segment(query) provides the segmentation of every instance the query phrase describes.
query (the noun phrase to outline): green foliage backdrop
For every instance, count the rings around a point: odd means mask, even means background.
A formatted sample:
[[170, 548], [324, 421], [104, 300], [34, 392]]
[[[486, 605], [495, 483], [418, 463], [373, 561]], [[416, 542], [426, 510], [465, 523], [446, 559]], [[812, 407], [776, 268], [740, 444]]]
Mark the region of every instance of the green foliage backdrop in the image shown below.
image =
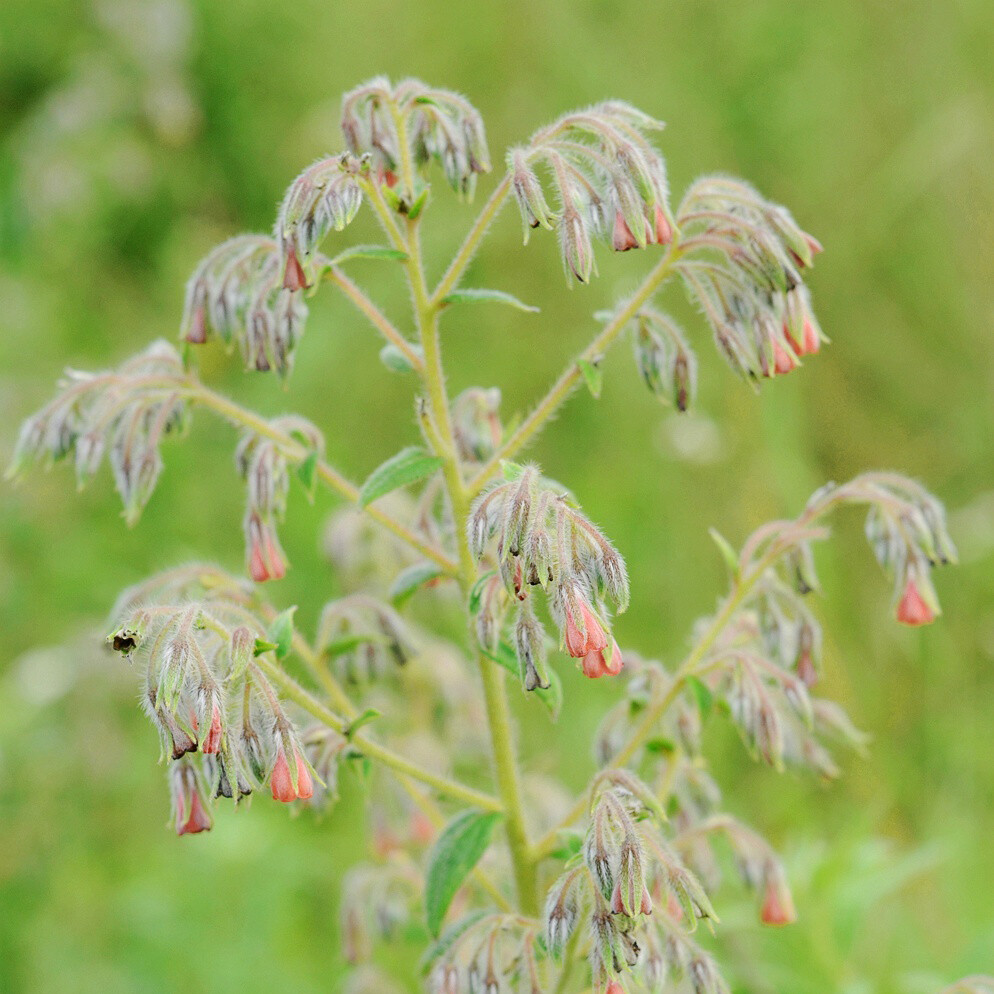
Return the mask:
[[[946, 616], [926, 631], [883, 624], [889, 592], [852, 522], [841, 522], [841, 544], [821, 551], [829, 689], [875, 737], [869, 758], [846, 760], [843, 781], [830, 788], [752, 767], [729, 735], [717, 739], [732, 810], [755, 822], [785, 849], [797, 886], [800, 924], [761, 935], [746, 905], [725, 919], [720, 940], [744, 990], [924, 992], [967, 971], [994, 968], [994, 757], [991, 714], [994, 697], [994, 366], [994, 181], [994, 13], [988, 0], [752, 0], [741, 3], [604, 0], [269, 2], [262, 0], [5, 0], [0, 16], [0, 452], [8, 457], [18, 422], [48, 396], [63, 365], [106, 366], [178, 327], [184, 278], [208, 247], [238, 230], [267, 230], [287, 182], [317, 154], [338, 148], [338, 95], [377, 72], [463, 90], [484, 113], [494, 154], [571, 106], [618, 95], [669, 122], [661, 141], [676, 192], [700, 171], [727, 170], [748, 178], [825, 243], [811, 286], [831, 348], [755, 398], [705, 347], [697, 414], [679, 421], [642, 390], [624, 346], [610, 357], [601, 401], [579, 395], [532, 452], [552, 477], [568, 479], [626, 556], [635, 580], [633, 606], [616, 628], [621, 642], [673, 662], [695, 616], [711, 608], [724, 577], [706, 530], [713, 524], [736, 543], [765, 518], [797, 510], [815, 485], [878, 466], [916, 474], [948, 504], [964, 564], [938, 579]], [[331, 990], [341, 972], [335, 897], [342, 872], [360, 854], [365, 815], [355, 788], [323, 824], [265, 803], [222, 816], [211, 835], [177, 840], [164, 826], [168, 807], [153, 734], [134, 706], [136, 689], [124, 665], [94, 650], [100, 620], [122, 586], [195, 555], [239, 568], [241, 487], [231, 462], [231, 432], [202, 418], [189, 444], [169, 447], [162, 483], [139, 527], [125, 531], [106, 475], [80, 496], [63, 468], [0, 493], [0, 989], [16, 991]], [[544, 308], [540, 316], [480, 307], [452, 316], [445, 329], [452, 386], [501, 385], [506, 413], [530, 402], [589, 335], [592, 313], [633, 284], [643, 259], [600, 257], [601, 279], [568, 292], [552, 240], [537, 237], [523, 250], [517, 217], [507, 210], [467, 282], [501, 287]], [[317, 299], [287, 395], [270, 376], [247, 376], [217, 352], [208, 353], [205, 376], [267, 413], [296, 410], [325, 429], [332, 458], [359, 479], [415, 433], [407, 383], [377, 363], [378, 341], [331, 289]], [[336, 584], [315, 539], [329, 503], [294, 501], [283, 535], [294, 568], [273, 594], [309, 623]], [[563, 665], [570, 720], [551, 730], [537, 709], [520, 709], [532, 768], [543, 771], [577, 754], [612, 688], [583, 682]], [[455, 245], [472, 214], [438, 189], [433, 209], [438, 248]], [[400, 280], [385, 276], [379, 291], [388, 311], [403, 302]], [[385, 268], [368, 262], [367, 285]]]

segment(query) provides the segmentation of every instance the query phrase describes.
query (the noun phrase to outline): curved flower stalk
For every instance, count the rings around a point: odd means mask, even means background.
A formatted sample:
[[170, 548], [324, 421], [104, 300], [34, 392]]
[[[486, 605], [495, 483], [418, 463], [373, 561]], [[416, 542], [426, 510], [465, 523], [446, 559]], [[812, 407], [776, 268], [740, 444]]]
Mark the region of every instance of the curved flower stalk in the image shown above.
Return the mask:
[[[918, 626], [939, 615], [932, 568], [955, 560], [940, 503], [915, 482], [886, 472], [819, 489], [799, 517], [758, 528], [738, 554], [715, 532], [731, 576], [729, 591], [694, 629], [687, 657], [671, 668], [616, 645], [611, 618], [629, 605], [629, 578], [624, 559], [563, 486], [515, 460], [581, 383], [598, 397], [609, 347], [630, 331], [639, 373], [653, 395], [684, 412], [694, 399], [698, 369], [691, 339], [656, 301], [667, 282], [678, 275], [733, 370], [755, 384], [793, 370], [824, 343], [803, 278], [821, 247], [781, 208], [739, 180], [711, 176], [694, 182], [672, 214], [657, 120], [616, 100], [564, 116], [506, 154], [507, 167], [436, 285], [428, 285], [421, 241], [434, 162], [465, 201], [491, 166], [482, 119], [461, 96], [416, 82], [377, 79], [345, 95], [341, 119], [348, 148], [306, 168], [286, 191], [272, 236], [238, 235], [207, 255], [189, 281], [180, 337], [190, 346], [215, 336], [241, 348], [246, 368], [288, 374], [306, 314], [305, 297], [327, 282], [338, 287], [386, 343], [380, 355], [387, 370], [411, 376], [420, 438], [383, 462], [358, 486], [326, 462], [322, 430], [292, 415], [268, 420], [207, 388], [173, 347], [160, 342], [108, 374], [69, 374], [54, 400], [24, 426], [12, 469], [73, 454], [83, 483], [108, 452], [130, 523], [147, 502], [161, 470], [160, 442], [181, 430], [194, 403], [209, 408], [240, 430], [235, 462], [246, 483], [246, 583], [204, 564], [174, 569], [124, 594], [116, 609], [111, 645], [140, 664], [143, 707], [161, 739], [176, 833], [197, 835], [211, 828], [221, 797], [237, 802], [264, 788], [275, 800], [329, 809], [342, 771], [382, 764], [393, 776], [370, 784], [373, 863], [348, 876], [341, 920], [350, 961], [375, 954], [375, 939], [423, 928], [425, 976], [437, 994], [662, 990], [681, 982], [699, 994], [727, 991], [718, 964], [692, 934], [701, 919], [714, 928], [725, 847], [766, 925], [788, 925], [798, 916], [783, 866], [763, 836], [727, 811], [702, 747], [713, 713], [727, 714], [751, 754], [775, 768], [799, 767], [829, 779], [839, 773], [829, 748], [867, 744], [838, 705], [817, 695], [823, 663], [821, 629], [808, 595], [818, 588], [812, 545], [826, 536], [825, 517], [839, 505], [863, 504], [870, 547], [893, 583], [896, 620]], [[535, 312], [504, 291], [461, 287], [467, 267], [502, 207], [513, 196], [525, 227], [555, 231], [568, 275], [585, 284], [595, 272], [594, 241], [653, 263], [635, 291], [605, 312], [589, 343], [524, 417], [502, 419], [499, 388], [477, 385], [449, 398], [442, 355], [441, 315], [466, 303], [497, 303]], [[622, 676], [593, 741], [597, 771], [574, 804], [551, 776], [523, 775], [503, 674], [509, 669], [555, 718], [569, 703], [550, 663], [549, 623], [586, 677]], [[279, 581], [288, 566], [276, 532], [295, 475], [309, 497], [319, 481], [351, 503], [326, 532], [326, 546], [346, 593], [325, 605], [313, 645], [296, 629], [293, 607], [280, 612], [259, 597], [259, 581]], [[400, 266], [411, 290], [408, 330], [397, 327], [344, 270], [357, 257]], [[347, 228], [365, 201], [388, 242], [322, 254], [325, 240]], [[459, 646], [423, 628], [406, 612], [433, 589], [426, 617], [440, 629], [461, 609], [467, 637]], [[486, 757], [492, 762], [493, 794], [479, 787]], [[383, 981], [360, 965], [353, 988]], [[986, 991], [988, 980], [971, 977], [953, 990]]]

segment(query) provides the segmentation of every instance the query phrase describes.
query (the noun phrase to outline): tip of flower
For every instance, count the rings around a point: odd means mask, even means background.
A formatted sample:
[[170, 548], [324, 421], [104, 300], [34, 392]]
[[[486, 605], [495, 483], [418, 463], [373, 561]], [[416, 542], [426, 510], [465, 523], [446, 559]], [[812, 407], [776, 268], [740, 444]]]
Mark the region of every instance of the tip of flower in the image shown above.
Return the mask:
[[896, 617], [899, 622], [911, 626], [920, 626], [933, 622], [937, 615], [936, 610], [925, 600], [913, 579], [908, 579], [903, 593], [897, 608]]

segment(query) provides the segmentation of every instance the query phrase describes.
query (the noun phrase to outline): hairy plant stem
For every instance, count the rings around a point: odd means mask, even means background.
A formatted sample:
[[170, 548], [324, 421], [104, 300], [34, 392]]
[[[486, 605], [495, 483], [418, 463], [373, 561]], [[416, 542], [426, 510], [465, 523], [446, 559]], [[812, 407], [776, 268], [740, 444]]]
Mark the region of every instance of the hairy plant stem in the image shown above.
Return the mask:
[[380, 332], [387, 341], [395, 346], [405, 357], [414, 369], [420, 372], [422, 367], [421, 358], [404, 336], [389, 320], [361, 288], [356, 285], [339, 267], [329, 264], [324, 277], [337, 285], [356, 307]]
[[[431, 787], [446, 796], [491, 811], [501, 811], [501, 803], [494, 797], [446, 777], [424, 769], [360, 732], [356, 732], [350, 739], [362, 753], [382, 763], [396, 772]], [[350, 722], [334, 713], [311, 694], [279, 666], [261, 655], [255, 661], [264, 674], [282, 689], [285, 696], [330, 728], [341, 734], [347, 734]]]
[[501, 461], [512, 457], [535, 436], [555, 413], [581, 381], [582, 375], [579, 361], [598, 362], [624, 329], [628, 322], [653, 295], [672, 272], [674, 266], [684, 252], [676, 238], [670, 245], [663, 257], [650, 272], [630, 299], [611, 319], [575, 361], [566, 368], [555, 383], [514, 432], [482, 467], [468, 485], [471, 498], [478, 493], [499, 468]]
[[[184, 386], [192, 398], [215, 411], [234, 424], [248, 428], [257, 434], [275, 441], [289, 458], [302, 460], [308, 455], [307, 450], [296, 440], [256, 413], [213, 391], [197, 381], [188, 381]], [[447, 555], [419, 536], [407, 526], [371, 504], [365, 508], [367, 514], [421, 554], [441, 567], [447, 575], [455, 575], [458, 567]], [[330, 488], [352, 502], [358, 502], [359, 488], [324, 460], [319, 460], [316, 467], [317, 476]]]
[[454, 290], [491, 224], [502, 208], [511, 190], [511, 175], [509, 171], [494, 190], [467, 234], [463, 242], [431, 296], [432, 304], [437, 305], [443, 302], [445, 297]]
[[[441, 356], [439, 329], [440, 300], [429, 296], [423, 268], [418, 221], [407, 219], [406, 268], [424, 360], [422, 375], [430, 414], [435, 430], [430, 437], [437, 454], [443, 461], [442, 472], [451, 508], [459, 556], [459, 581], [466, 600], [479, 573], [470, 549], [466, 532], [470, 500], [464, 482], [453, 430]], [[508, 704], [503, 674], [494, 663], [477, 651], [476, 655], [484, 693], [496, 780], [504, 814], [508, 845], [514, 872], [519, 910], [530, 917], [538, 913], [535, 866], [530, 854]], [[396, 117], [401, 147], [405, 144], [404, 122], [402, 116]], [[410, 174], [401, 176], [405, 189], [414, 190], [414, 176]], [[406, 157], [400, 165], [405, 173], [412, 167]]]

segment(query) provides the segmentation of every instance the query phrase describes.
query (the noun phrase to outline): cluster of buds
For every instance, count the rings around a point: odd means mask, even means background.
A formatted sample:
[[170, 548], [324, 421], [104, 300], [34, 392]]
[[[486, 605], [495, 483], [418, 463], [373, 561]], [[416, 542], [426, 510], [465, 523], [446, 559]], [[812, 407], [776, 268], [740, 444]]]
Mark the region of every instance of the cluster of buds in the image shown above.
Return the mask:
[[682, 330], [669, 316], [649, 307], [642, 307], [631, 322], [635, 358], [638, 370], [651, 393], [662, 401], [671, 404], [681, 413], [687, 411], [696, 393], [697, 381], [697, 357], [687, 343]]
[[543, 953], [540, 937], [531, 922], [524, 922], [519, 916], [493, 913], [467, 918], [453, 926], [452, 931], [441, 939], [429, 960], [429, 990], [434, 994], [496, 994], [507, 989], [539, 994], [549, 988], [542, 983], [540, 963]]
[[[478, 111], [463, 96], [447, 90], [431, 88], [414, 79], [406, 79], [393, 86], [387, 78], [379, 77], [352, 90], [343, 97], [341, 126], [348, 146], [356, 156], [371, 155], [375, 174], [382, 187], [392, 192], [398, 181], [398, 172], [403, 162], [409, 161], [422, 172], [432, 160], [440, 165], [449, 184], [461, 196], [470, 200], [474, 194], [477, 176], [491, 169], [483, 121]], [[424, 202], [425, 190], [408, 190], [396, 195], [396, 206], [407, 214], [416, 212]]]
[[[314, 774], [294, 725], [255, 658], [269, 649], [264, 621], [254, 612], [251, 594], [232, 579], [210, 567], [192, 566], [164, 575], [161, 580], [129, 591], [119, 603], [120, 620], [108, 639], [112, 647], [143, 667], [142, 706], [161, 738], [161, 758], [168, 762], [177, 834], [205, 831], [212, 826], [211, 804], [222, 797], [239, 801], [267, 783], [274, 799], [286, 802], [313, 796]], [[174, 595], [178, 603], [163, 603], [165, 596]]]
[[[552, 959], [559, 959], [575, 935], [581, 918], [589, 916], [588, 951], [595, 990], [604, 991], [620, 984], [628, 971], [641, 971], [644, 978], [659, 984], [683, 963], [686, 968], [693, 957], [678, 957], [676, 953], [692, 946], [687, 936], [701, 918], [717, 920], [704, 887], [660, 833], [666, 816], [650, 788], [626, 770], [612, 770], [601, 774], [595, 782], [590, 824], [580, 854], [568, 863], [565, 871], [549, 891], [545, 907], [546, 947]], [[663, 943], [657, 936], [672, 932], [673, 936]]]
[[274, 239], [261, 235], [244, 234], [232, 238], [213, 249], [197, 266], [188, 282], [180, 336], [187, 344], [205, 344], [214, 334], [229, 347], [239, 345], [246, 369], [262, 371], [274, 370], [283, 378], [290, 372], [295, 348], [303, 332], [308, 310], [301, 297], [283, 285], [280, 248]]
[[[622, 666], [622, 655], [610, 632], [610, 617], [605, 600], [609, 598], [620, 612], [626, 609], [630, 590], [624, 560], [602, 533], [583, 515], [568, 493], [542, 477], [536, 467], [505, 464], [504, 478], [476, 500], [467, 523], [471, 547], [476, 557], [482, 557], [491, 539], [496, 536], [497, 576], [500, 580], [500, 597], [496, 582], [485, 588], [489, 576], [480, 581], [487, 596], [479, 598], [477, 624], [479, 633], [500, 633], [509, 604], [514, 606], [514, 641], [526, 690], [547, 686], [542, 674], [545, 634], [530, 599], [533, 588], [539, 587], [546, 592], [549, 611], [560, 632], [560, 641], [568, 653], [581, 661], [582, 670], [588, 678], [619, 673]], [[486, 648], [489, 635], [482, 639]]]
[[319, 160], [303, 171], [288, 188], [279, 210], [274, 234], [278, 244], [280, 287], [294, 295], [311, 285], [314, 277], [312, 259], [330, 230], [342, 231], [355, 217], [361, 205], [362, 193], [359, 178], [366, 168], [364, 163], [349, 153]]
[[321, 612], [315, 649], [333, 661], [343, 679], [350, 683], [366, 683], [379, 679], [391, 669], [405, 665], [416, 651], [414, 638], [407, 624], [394, 609], [374, 598], [363, 594], [355, 594], [328, 603]]
[[[257, 582], [283, 578], [286, 572], [287, 562], [276, 532], [276, 525], [285, 514], [290, 478], [288, 458], [283, 448], [271, 439], [252, 431], [245, 434], [238, 445], [235, 455], [236, 467], [246, 483], [246, 508], [244, 520], [247, 566], [250, 577]], [[300, 443], [306, 452], [318, 456], [324, 452], [323, 436], [311, 423], [297, 416], [283, 416], [270, 422], [279, 433], [289, 435]]]
[[59, 384], [58, 396], [23, 424], [8, 475], [13, 477], [34, 461], [45, 460], [49, 466], [73, 453], [80, 488], [95, 474], [107, 454], [128, 525], [134, 524], [150, 498], [162, 469], [160, 445], [164, 437], [180, 434], [186, 427], [189, 404], [185, 396], [186, 381], [181, 359], [174, 346], [159, 340], [112, 372], [90, 373], [69, 370]]
[[821, 247], [815, 239], [801, 230], [785, 208], [768, 202], [746, 183], [722, 177], [705, 177], [689, 187], [678, 214], [686, 257], [678, 263], [681, 275], [712, 328], [720, 351], [735, 372], [754, 381], [789, 372], [796, 368], [801, 357], [818, 352], [822, 338], [801, 273], [810, 266]]
[[866, 522], [866, 535], [876, 558], [882, 567], [893, 576], [895, 584], [894, 602], [897, 620], [907, 625], [916, 626], [932, 622], [941, 611], [931, 578], [931, 568], [956, 562], [956, 551], [946, 528], [944, 510], [940, 502], [915, 482], [895, 474], [871, 474], [852, 484], [860, 483], [866, 494], [855, 493], [854, 497], [871, 503]]
[[[556, 229], [566, 272], [582, 283], [588, 282], [595, 271], [593, 240], [599, 237], [606, 239], [616, 252], [670, 243], [675, 228], [668, 206], [668, 190], [664, 161], [648, 136], [664, 125], [626, 103], [613, 101], [568, 114], [535, 135], [527, 147], [512, 149], [508, 154], [508, 169], [524, 227], [525, 242], [532, 228]], [[559, 209], [550, 209], [538, 171], [539, 165], [546, 169]]]

